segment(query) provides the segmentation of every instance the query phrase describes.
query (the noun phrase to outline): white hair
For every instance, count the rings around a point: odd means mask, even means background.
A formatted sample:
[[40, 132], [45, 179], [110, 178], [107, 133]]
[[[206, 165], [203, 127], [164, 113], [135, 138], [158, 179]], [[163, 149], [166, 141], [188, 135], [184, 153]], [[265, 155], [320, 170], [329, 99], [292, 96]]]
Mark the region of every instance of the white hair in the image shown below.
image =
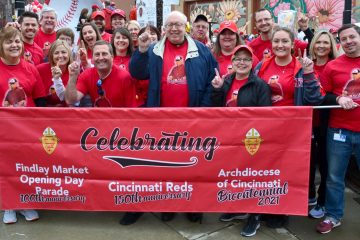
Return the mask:
[[44, 13], [51, 12], [55, 13], [55, 18], [57, 21], [57, 11], [56, 13], [55, 9], [52, 8], [47, 6], [44, 6], [43, 9], [40, 14], [40, 21], [42, 18]]
[[170, 17], [176, 16], [180, 18], [183, 22], [185, 25], [187, 22], [187, 18], [182, 12], [178, 11], [172, 11], [172, 13], [171, 11], [167, 17], [166, 16], [165, 24], [167, 23]]

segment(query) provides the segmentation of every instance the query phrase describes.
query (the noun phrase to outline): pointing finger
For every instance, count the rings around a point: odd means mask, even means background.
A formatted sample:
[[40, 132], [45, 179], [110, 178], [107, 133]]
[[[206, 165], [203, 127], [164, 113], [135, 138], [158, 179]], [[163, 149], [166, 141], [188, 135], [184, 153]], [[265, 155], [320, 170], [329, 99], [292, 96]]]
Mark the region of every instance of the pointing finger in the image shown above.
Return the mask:
[[220, 76], [219, 72], [217, 68], [214, 68], [216, 76], [220, 78]]
[[307, 51], [305, 47], [303, 57], [305, 60], [307, 57]]

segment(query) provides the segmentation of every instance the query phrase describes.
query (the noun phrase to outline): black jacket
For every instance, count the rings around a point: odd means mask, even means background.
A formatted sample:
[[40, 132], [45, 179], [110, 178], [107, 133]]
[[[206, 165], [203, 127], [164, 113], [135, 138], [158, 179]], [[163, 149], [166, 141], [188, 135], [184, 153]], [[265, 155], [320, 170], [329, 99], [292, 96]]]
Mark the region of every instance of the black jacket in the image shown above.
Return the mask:
[[[239, 89], [237, 99], [237, 106], [240, 107], [270, 106], [272, 105], [271, 98], [271, 91], [269, 86], [264, 81], [253, 74], [253, 71], [251, 71], [247, 82]], [[226, 106], [226, 97], [228, 92], [235, 77], [235, 73], [225, 76], [223, 87], [217, 89], [212, 86], [212, 106], [217, 107]]]

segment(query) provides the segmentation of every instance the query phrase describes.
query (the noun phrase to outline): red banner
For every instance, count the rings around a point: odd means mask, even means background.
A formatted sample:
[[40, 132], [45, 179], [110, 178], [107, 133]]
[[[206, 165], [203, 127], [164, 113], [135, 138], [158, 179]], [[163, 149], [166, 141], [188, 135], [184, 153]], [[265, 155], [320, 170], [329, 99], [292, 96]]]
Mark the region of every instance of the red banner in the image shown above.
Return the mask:
[[247, 212], [307, 215], [308, 185], [311, 132], [312, 109], [304, 107], [290, 107], [288, 108], [215, 108], [105, 109], [82, 109], [28, 108], [18, 109], [2, 108], [0, 112], [0, 179], [1, 209], [56, 209], [79, 210], [178, 212]]

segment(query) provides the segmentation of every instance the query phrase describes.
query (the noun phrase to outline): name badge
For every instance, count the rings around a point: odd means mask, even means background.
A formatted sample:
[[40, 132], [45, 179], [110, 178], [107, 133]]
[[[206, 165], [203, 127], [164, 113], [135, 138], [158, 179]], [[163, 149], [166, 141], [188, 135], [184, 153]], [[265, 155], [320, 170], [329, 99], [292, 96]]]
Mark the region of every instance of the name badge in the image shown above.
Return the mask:
[[341, 135], [341, 131], [340, 133], [334, 133], [334, 135], [333, 140], [342, 142], [346, 142], [346, 136], [342, 134]]

